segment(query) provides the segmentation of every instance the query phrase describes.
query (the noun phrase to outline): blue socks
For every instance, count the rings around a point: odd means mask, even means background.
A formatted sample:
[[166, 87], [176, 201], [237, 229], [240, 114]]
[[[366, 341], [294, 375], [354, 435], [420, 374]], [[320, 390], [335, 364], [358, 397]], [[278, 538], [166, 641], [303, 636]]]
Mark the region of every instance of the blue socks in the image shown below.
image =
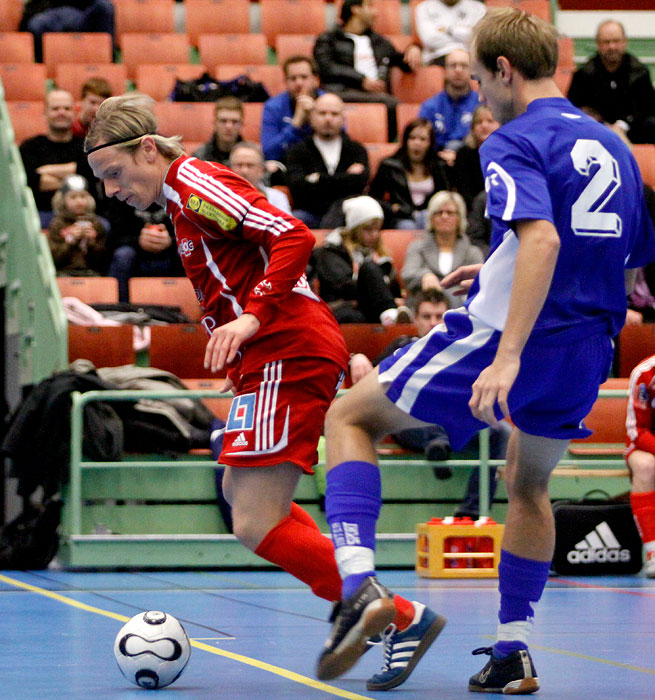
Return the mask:
[[335, 557], [343, 582], [342, 597], [346, 599], [353, 595], [366, 577], [375, 575], [374, 555], [375, 549], [375, 531], [381, 505], [381, 486], [379, 469], [373, 464], [361, 461], [350, 461], [341, 463], [327, 473], [326, 504], [326, 516], [332, 535], [335, 548]]
[[541, 596], [548, 578], [550, 563], [520, 557], [502, 549], [499, 567], [499, 590], [501, 598], [499, 616], [498, 640], [494, 646], [494, 657], [502, 658], [519, 649], [527, 649], [527, 639], [531, 626], [534, 613], [531, 603], [537, 602]]

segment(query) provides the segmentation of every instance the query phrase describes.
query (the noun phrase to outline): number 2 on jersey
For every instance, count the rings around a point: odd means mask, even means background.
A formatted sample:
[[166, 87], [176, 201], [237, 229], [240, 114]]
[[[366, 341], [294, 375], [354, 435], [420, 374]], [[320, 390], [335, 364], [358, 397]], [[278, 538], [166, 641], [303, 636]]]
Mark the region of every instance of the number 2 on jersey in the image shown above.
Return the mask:
[[576, 171], [586, 177], [590, 177], [593, 168], [597, 165], [597, 169], [584, 189], [571, 208], [571, 225], [575, 235], [586, 236], [605, 236], [620, 237], [622, 230], [622, 220], [618, 214], [602, 211], [622, 183], [617, 162], [598, 140], [578, 139], [571, 151], [571, 158]]

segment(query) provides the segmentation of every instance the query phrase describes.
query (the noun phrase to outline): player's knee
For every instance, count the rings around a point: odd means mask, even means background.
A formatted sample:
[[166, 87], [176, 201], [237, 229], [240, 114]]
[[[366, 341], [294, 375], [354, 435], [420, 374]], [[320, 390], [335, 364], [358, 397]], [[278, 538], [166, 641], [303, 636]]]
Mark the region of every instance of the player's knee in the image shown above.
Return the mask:
[[641, 451], [634, 451], [628, 459], [628, 464], [632, 472], [633, 479], [637, 479], [643, 482], [649, 482], [655, 484], [655, 455]]

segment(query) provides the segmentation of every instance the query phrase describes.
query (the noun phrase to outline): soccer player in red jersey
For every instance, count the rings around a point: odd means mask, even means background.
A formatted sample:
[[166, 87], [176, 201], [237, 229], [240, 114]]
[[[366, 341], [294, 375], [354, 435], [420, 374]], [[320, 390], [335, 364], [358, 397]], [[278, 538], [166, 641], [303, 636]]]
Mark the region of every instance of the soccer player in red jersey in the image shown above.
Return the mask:
[[[316, 239], [302, 222], [270, 205], [264, 195], [227, 167], [185, 155], [180, 138], [157, 135], [157, 122], [152, 112], [153, 100], [143, 95], [125, 95], [104, 100], [86, 137], [85, 148], [93, 173], [103, 181], [106, 193], [142, 211], [155, 202], [165, 208], [172, 221], [182, 262], [203, 310], [202, 322], [209, 335], [204, 363], [215, 372], [228, 369], [224, 390], [235, 392], [219, 462], [226, 465], [223, 487], [232, 508], [235, 535], [247, 548], [308, 584], [316, 595], [334, 602], [341, 599], [341, 583], [331, 540], [323, 535], [309, 514], [292, 501], [301, 473], [311, 474], [324, 417], [348, 366], [348, 355], [340, 329], [327, 305], [310, 290], [304, 271]], [[414, 615], [412, 603], [396, 596], [396, 623], [401, 625]]]

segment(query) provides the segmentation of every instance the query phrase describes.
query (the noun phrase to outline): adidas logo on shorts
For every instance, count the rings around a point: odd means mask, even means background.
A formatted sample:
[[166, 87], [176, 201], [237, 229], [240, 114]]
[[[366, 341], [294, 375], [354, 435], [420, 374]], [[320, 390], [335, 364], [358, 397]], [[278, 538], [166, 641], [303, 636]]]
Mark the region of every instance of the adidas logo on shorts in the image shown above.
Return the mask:
[[233, 447], [237, 447], [246, 446], [248, 445], [248, 441], [245, 436], [245, 435], [242, 431], [237, 437], [232, 444]]
[[598, 525], [579, 542], [575, 545], [575, 549], [568, 552], [567, 557], [568, 562], [572, 564], [583, 564], [613, 562], [629, 562], [631, 558], [630, 550], [623, 548], [605, 520]]

